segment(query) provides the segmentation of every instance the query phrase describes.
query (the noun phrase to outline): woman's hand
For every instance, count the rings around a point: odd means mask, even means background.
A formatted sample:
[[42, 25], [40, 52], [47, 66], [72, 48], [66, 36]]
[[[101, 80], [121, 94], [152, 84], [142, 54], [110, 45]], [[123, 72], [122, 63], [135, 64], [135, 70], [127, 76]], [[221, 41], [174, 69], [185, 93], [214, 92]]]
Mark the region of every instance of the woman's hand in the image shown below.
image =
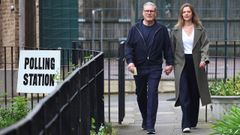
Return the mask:
[[201, 61], [199, 65], [200, 70], [201, 69], [205, 69], [206, 63], [203, 61]]

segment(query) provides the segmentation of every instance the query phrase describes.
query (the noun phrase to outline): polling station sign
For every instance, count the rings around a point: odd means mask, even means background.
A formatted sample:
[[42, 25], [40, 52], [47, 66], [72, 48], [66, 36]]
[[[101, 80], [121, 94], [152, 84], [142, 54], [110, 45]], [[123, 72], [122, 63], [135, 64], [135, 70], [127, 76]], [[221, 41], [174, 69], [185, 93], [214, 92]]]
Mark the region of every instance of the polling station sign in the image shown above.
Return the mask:
[[59, 80], [60, 74], [60, 50], [21, 50], [20, 53], [19, 66], [18, 75], [17, 92], [22, 93], [50, 93], [54, 90], [57, 85], [57, 81]]

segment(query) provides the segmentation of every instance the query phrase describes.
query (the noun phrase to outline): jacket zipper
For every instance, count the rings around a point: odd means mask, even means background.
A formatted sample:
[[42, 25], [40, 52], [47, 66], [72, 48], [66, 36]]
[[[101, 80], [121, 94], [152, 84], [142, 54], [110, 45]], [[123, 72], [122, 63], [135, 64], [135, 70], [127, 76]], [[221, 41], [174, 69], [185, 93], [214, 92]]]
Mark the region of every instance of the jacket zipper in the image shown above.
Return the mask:
[[[144, 44], [146, 47], [147, 48], [148, 48], [142, 34], [138, 27], [136, 27], [136, 28], [144, 42]], [[156, 34], [160, 29], [159, 27], [155, 32], [153, 37], [150, 43], [152, 42]], [[149, 57], [151, 49], [150, 47], [147, 53], [147, 60], [149, 60]]]

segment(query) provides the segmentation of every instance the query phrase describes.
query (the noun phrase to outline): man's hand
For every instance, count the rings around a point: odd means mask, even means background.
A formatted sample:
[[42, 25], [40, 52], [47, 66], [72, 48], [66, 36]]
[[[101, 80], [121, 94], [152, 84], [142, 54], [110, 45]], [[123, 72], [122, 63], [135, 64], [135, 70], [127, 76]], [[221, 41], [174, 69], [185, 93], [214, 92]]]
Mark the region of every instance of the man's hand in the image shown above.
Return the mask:
[[128, 72], [129, 71], [132, 73], [134, 73], [135, 66], [134, 63], [129, 63], [127, 67], [128, 68]]
[[165, 65], [164, 71], [166, 75], [168, 75], [172, 72], [173, 68], [173, 66], [171, 65], [167, 65], [166, 67]]

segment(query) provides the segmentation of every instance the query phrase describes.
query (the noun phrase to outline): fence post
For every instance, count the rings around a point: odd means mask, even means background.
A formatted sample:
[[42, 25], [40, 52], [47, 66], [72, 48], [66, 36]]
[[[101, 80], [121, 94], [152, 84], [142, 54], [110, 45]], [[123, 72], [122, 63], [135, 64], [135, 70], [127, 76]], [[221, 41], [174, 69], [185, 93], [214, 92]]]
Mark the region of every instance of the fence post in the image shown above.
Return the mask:
[[121, 41], [119, 45], [119, 59], [118, 64], [119, 68], [118, 73], [119, 71], [118, 75], [119, 73], [119, 80], [118, 78], [119, 82], [118, 84], [119, 86], [119, 90], [118, 94], [119, 98], [118, 97], [119, 101], [119, 108], [117, 109], [119, 109], [118, 113], [119, 111], [119, 116], [118, 123], [121, 124], [121, 122], [122, 122], [125, 115], [125, 66], [124, 51], [124, 47], [125, 41]]
[[78, 55], [77, 46], [75, 41], [73, 41], [72, 44], [72, 63], [74, 66], [75, 68], [77, 64], [78, 66]]

